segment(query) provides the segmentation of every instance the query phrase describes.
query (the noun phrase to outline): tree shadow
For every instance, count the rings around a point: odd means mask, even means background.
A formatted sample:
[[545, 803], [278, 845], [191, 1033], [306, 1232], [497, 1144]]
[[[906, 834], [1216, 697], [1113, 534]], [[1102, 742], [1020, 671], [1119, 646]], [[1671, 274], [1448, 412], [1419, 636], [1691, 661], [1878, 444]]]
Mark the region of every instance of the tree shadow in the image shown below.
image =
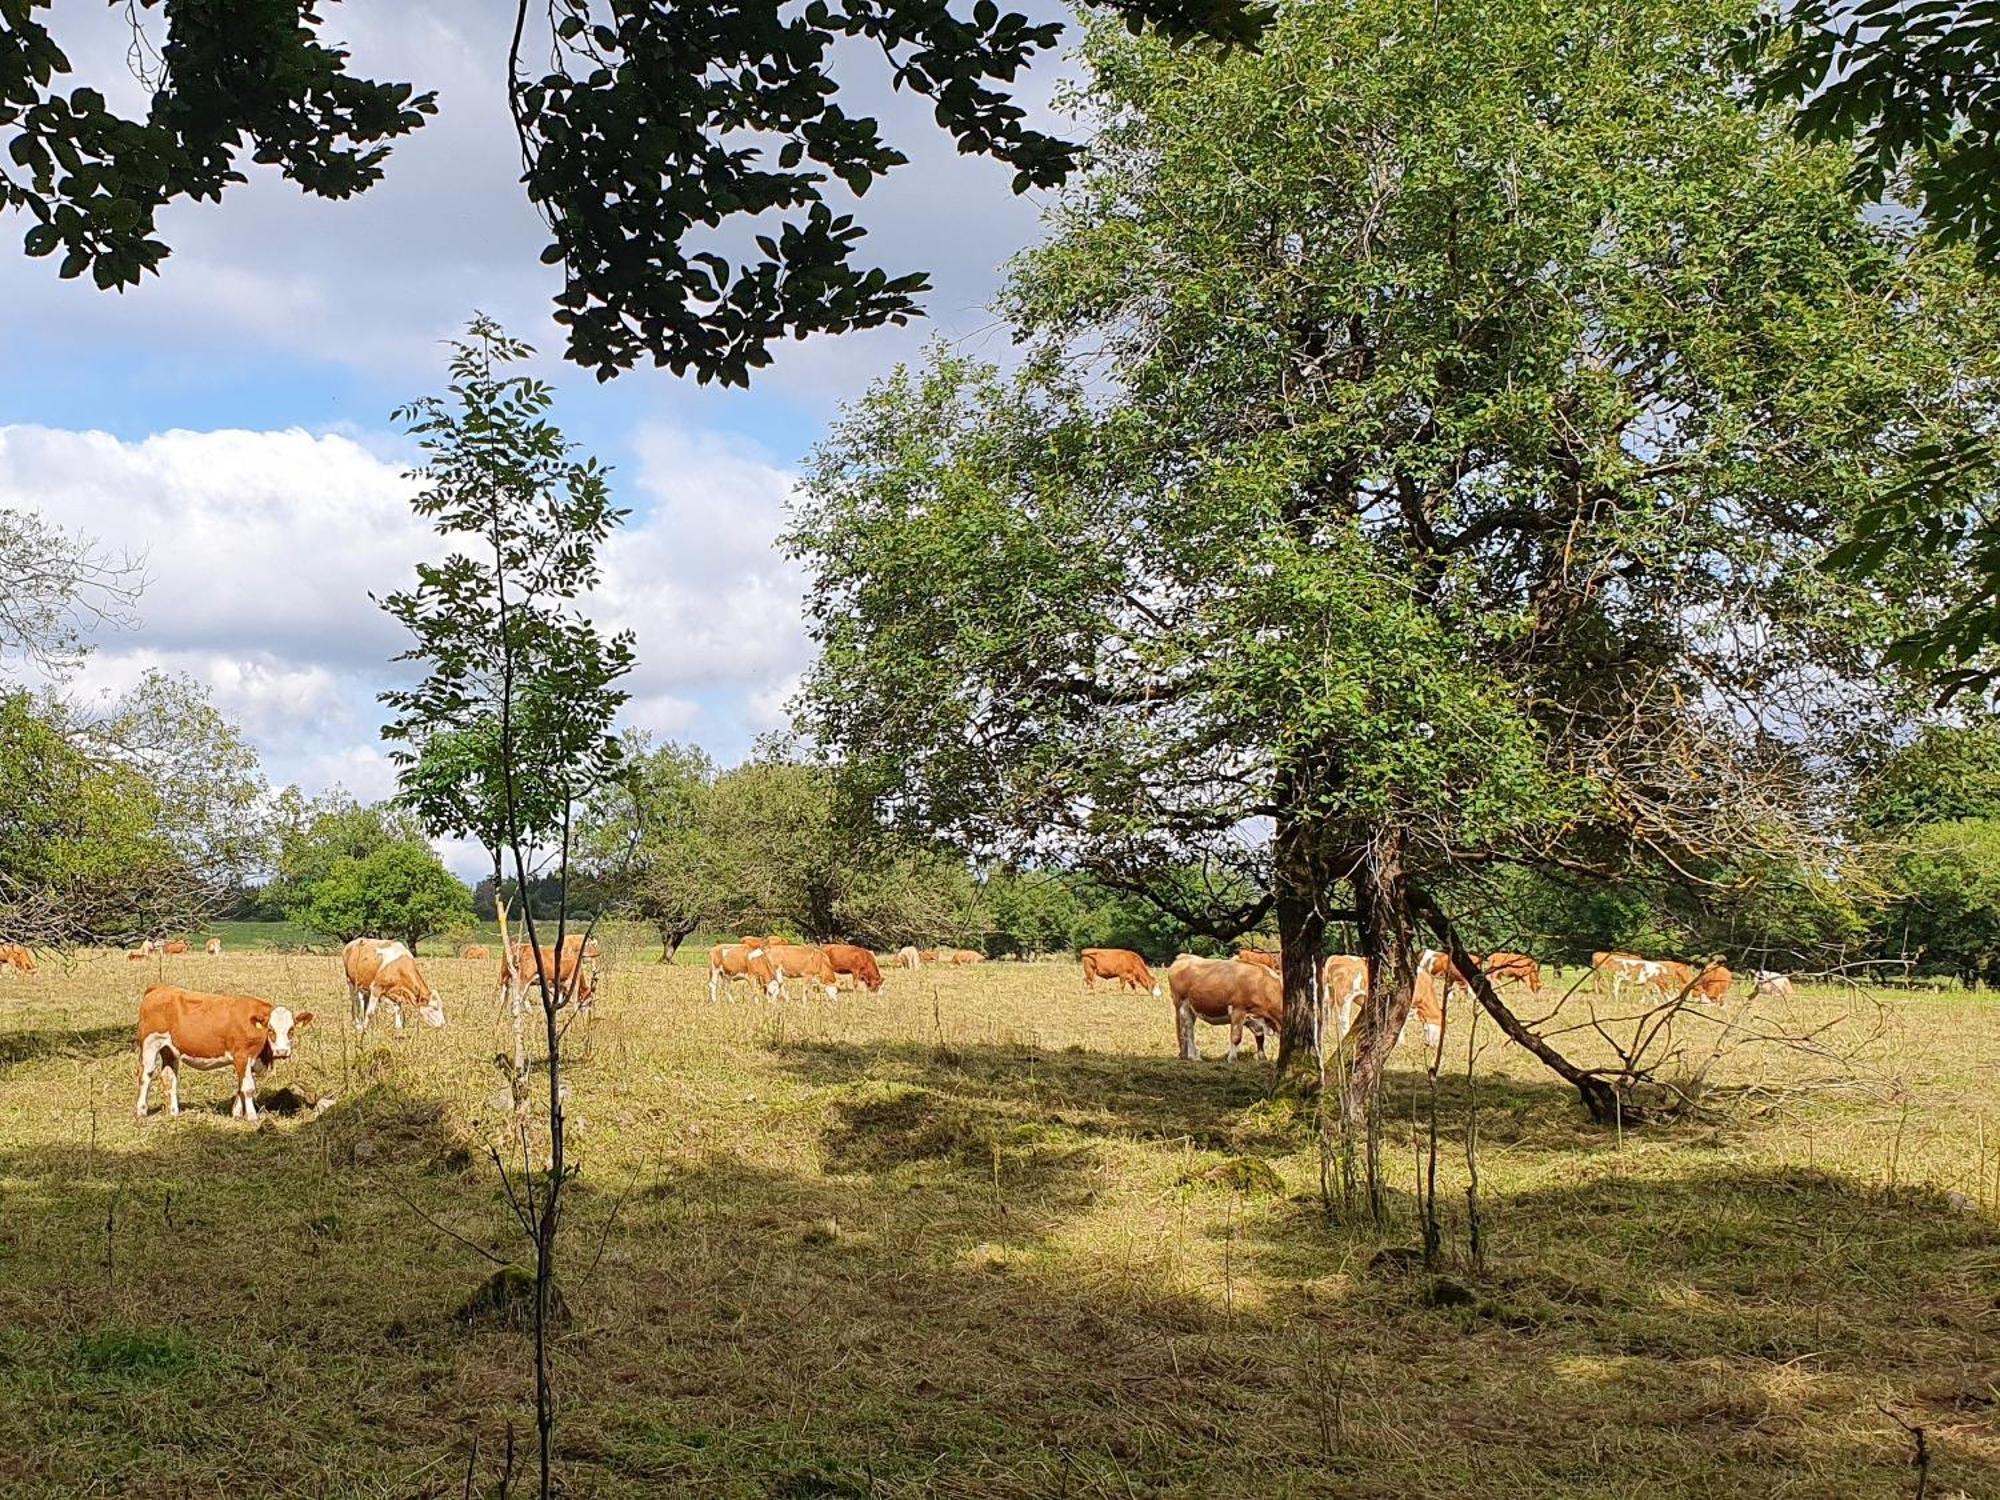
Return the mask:
[[59, 1058], [94, 1061], [122, 1052], [136, 1053], [135, 1026], [127, 1024], [43, 1030], [16, 1030], [0, 1032], [0, 1072], [25, 1064]]

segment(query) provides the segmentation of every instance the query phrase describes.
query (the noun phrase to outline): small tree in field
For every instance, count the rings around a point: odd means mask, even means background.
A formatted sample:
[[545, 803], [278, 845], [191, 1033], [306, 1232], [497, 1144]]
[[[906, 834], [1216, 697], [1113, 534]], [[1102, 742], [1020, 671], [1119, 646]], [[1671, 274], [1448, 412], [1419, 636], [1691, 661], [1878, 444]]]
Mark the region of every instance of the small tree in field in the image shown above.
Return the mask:
[[[630, 636], [603, 637], [573, 603], [598, 577], [597, 550], [626, 513], [612, 506], [602, 465], [580, 456], [547, 417], [553, 395], [545, 381], [508, 370], [533, 352], [481, 315], [453, 347], [448, 395], [421, 399], [397, 412], [427, 454], [414, 507], [457, 547], [441, 564], [419, 564], [416, 588], [388, 596], [383, 605], [417, 640], [401, 659], [425, 663], [429, 672], [415, 687], [382, 695], [397, 716], [383, 730], [396, 748], [403, 797], [434, 831], [477, 832], [507, 862], [524, 890], [540, 855], [566, 893], [575, 810], [616, 772], [621, 748], [609, 728], [626, 695], [614, 686], [633, 664]], [[523, 912], [541, 1010], [547, 1070], [547, 1172], [532, 1168], [525, 1112], [516, 1111], [523, 1157], [519, 1174], [502, 1182], [535, 1254], [533, 1318], [540, 1495], [551, 1495], [553, 1407], [547, 1329], [564, 1186], [572, 1170], [565, 1160], [563, 1049], [565, 989], [542, 961], [543, 936], [530, 905]], [[559, 907], [552, 948], [560, 955], [568, 934], [567, 899]], [[517, 1098], [526, 1076], [517, 1055]]]

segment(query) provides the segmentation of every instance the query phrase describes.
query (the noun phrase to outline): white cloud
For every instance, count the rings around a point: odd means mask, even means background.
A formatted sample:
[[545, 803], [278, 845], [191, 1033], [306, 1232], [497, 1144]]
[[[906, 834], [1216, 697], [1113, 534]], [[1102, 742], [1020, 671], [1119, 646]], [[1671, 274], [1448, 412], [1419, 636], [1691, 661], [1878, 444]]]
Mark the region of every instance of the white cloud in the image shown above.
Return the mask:
[[[143, 556], [146, 579], [136, 631], [104, 636], [73, 686], [86, 695], [123, 693], [152, 668], [192, 675], [259, 748], [270, 779], [318, 790], [339, 782], [360, 797], [385, 796], [395, 779], [376, 737], [384, 714], [376, 694], [407, 671], [391, 662], [408, 638], [371, 599], [411, 582], [415, 559], [440, 553], [440, 540], [408, 511], [410, 485], [397, 466], [352, 436], [288, 431], [167, 432], [132, 442], [97, 433], [0, 426], [0, 505], [37, 509], [59, 524]], [[603, 585], [586, 606], [607, 627], [634, 630], [639, 659], [625, 721], [666, 737], [694, 737], [717, 751], [736, 751], [774, 719], [811, 654], [802, 623], [803, 573], [775, 550], [794, 476], [751, 445], [654, 423], [637, 436], [636, 517], [606, 550]]]

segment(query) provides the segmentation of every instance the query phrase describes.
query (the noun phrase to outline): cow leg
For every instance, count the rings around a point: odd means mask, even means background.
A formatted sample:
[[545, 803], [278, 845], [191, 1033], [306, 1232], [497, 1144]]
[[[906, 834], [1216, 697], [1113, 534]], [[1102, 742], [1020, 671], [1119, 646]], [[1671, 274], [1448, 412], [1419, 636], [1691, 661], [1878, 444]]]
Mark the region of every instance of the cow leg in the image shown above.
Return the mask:
[[153, 1074], [160, 1065], [168, 1040], [165, 1036], [156, 1034], [143, 1038], [141, 1046], [141, 1075], [136, 1110], [138, 1118], [144, 1118], [147, 1114], [150, 1085]]
[[1233, 1062], [1237, 1060], [1241, 1050], [1244, 1028], [1243, 1018], [1240, 1012], [1232, 1009], [1229, 1016], [1230, 1028], [1230, 1044], [1226, 1054], [1226, 1061]]
[[365, 1032], [369, 1017], [368, 992], [363, 988], [350, 983], [350, 1005], [357, 1034]]
[[178, 1095], [178, 1057], [171, 1048], [163, 1049], [161, 1070], [168, 1097], [168, 1110], [170, 1118], [178, 1117], [180, 1110]]
[[1176, 1008], [1176, 1025], [1180, 1056], [1184, 1060], [1195, 1060], [1199, 1057], [1195, 1031], [1195, 1018], [1191, 1006], [1184, 1003]]
[[401, 1001], [392, 997], [389, 1002], [392, 1008], [394, 1029], [399, 1033], [404, 1029], [404, 1009]]
[[232, 1116], [239, 1114], [245, 1121], [255, 1123], [257, 1116], [254, 1100], [256, 1084], [256, 1070], [254, 1061], [246, 1060], [239, 1070], [237, 1081], [237, 1103], [232, 1108]]

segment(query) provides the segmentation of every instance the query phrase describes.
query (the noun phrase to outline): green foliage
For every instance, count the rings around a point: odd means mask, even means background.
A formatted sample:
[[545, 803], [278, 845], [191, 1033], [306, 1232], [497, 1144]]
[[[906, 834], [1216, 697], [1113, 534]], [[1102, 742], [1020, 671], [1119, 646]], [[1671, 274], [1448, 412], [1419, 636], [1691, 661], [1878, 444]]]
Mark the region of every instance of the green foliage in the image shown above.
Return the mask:
[[2000, 724], [1984, 719], [1965, 725], [1933, 724], [1924, 726], [1913, 740], [1888, 755], [1863, 787], [1857, 816], [1863, 827], [1876, 832], [1910, 829], [1941, 822], [2000, 819]]
[[1922, 971], [1953, 973], [1967, 981], [2000, 982], [2000, 821], [1976, 818], [1928, 825], [1915, 830], [1892, 864], [1891, 884], [1897, 900], [1886, 933]]
[[386, 936], [401, 939], [413, 952], [423, 937], [468, 926], [474, 921], [470, 890], [444, 867], [437, 855], [427, 845], [400, 840], [381, 844], [364, 856], [338, 855], [323, 875], [304, 886], [291, 916], [308, 927], [344, 941], [360, 936]]
[[318, 39], [319, 18], [299, 0], [144, 0], [143, 10], [162, 9], [168, 24], [164, 41], [134, 40], [152, 102], [144, 119], [119, 115], [96, 87], [55, 88], [73, 66], [37, 12], [49, 10], [49, 0], [18, 0], [7, 7], [0, 47], [0, 129], [6, 132], [9, 171], [0, 174], [0, 206], [25, 211], [33, 220], [23, 243], [29, 256], [62, 255], [60, 274], [67, 279], [89, 272], [98, 288], [133, 286], [169, 254], [155, 226], [159, 210], [178, 198], [218, 199], [228, 184], [245, 180], [235, 161], [248, 142], [256, 160], [277, 165], [298, 186], [318, 196], [344, 199], [379, 180], [387, 142], [415, 130], [434, 109], [433, 95], [415, 95], [410, 85], [359, 80], [345, 71], [346, 53]]
[[[832, 59], [880, 50], [898, 84], [933, 101], [935, 119], [964, 153], [989, 156], [1013, 168], [1015, 192], [1059, 182], [1075, 163], [1076, 146], [1028, 126], [1008, 87], [1063, 31], [983, 0], [967, 9], [887, 0], [815, 0], [802, 7], [741, 0], [658, 6], [563, 0], [540, 11], [521, 3], [504, 76], [528, 192], [554, 233], [541, 259], [565, 267], [555, 318], [569, 330], [569, 356], [607, 378], [641, 359], [740, 385], [780, 339], [908, 320], [926, 278], [853, 264], [864, 227], [826, 201], [831, 183], [856, 196], [905, 159], [873, 119], [843, 110]], [[434, 95], [347, 74], [345, 53], [319, 39], [320, 15], [303, 0], [146, 0], [131, 12], [134, 58], [153, 101], [143, 120], [115, 113], [97, 88], [56, 88], [73, 67], [41, 18], [50, 0], [14, 0], [0, 36], [0, 122], [12, 170], [0, 173], [0, 204], [29, 212], [28, 254], [63, 253], [62, 277], [90, 272], [98, 287], [130, 286], [169, 254], [155, 227], [158, 209], [179, 198], [219, 198], [245, 145], [312, 194], [340, 199], [378, 181], [390, 142], [415, 130], [436, 110]], [[1091, 0], [1129, 25], [1181, 40], [1253, 44], [1269, 13], [1260, 0]], [[707, 231], [736, 216], [756, 221], [755, 252], [736, 265], [708, 246]], [[167, 22], [164, 42], [147, 36], [145, 12], [158, 8]]]
[[398, 412], [426, 455], [414, 509], [463, 547], [439, 563], [418, 563], [416, 589], [390, 594], [382, 606], [416, 638], [400, 659], [425, 663], [430, 670], [416, 687], [381, 694], [397, 716], [382, 730], [399, 772], [400, 798], [431, 831], [473, 838], [490, 850], [512, 852], [515, 879], [526, 881], [534, 850], [566, 866], [573, 813], [615, 775], [622, 748], [609, 729], [627, 695], [615, 685], [633, 665], [630, 633], [603, 638], [574, 603], [598, 578], [597, 549], [627, 514], [611, 503], [606, 472], [593, 458], [581, 457], [548, 418], [554, 394], [543, 380], [508, 372], [533, 352], [482, 316], [453, 347], [450, 396], [421, 399]]
[[1100, 29], [1089, 42], [1082, 102], [1099, 127], [1091, 163], [1011, 279], [1002, 302], [1027, 361], [1009, 376], [940, 350], [852, 406], [810, 468], [790, 541], [817, 575], [821, 660], [807, 691], [860, 788], [886, 817], [939, 828], [1008, 860], [1074, 865], [1133, 889], [1172, 869], [1272, 892], [1297, 932], [1356, 872], [1438, 885], [1501, 855], [1610, 882], [1692, 886], [1738, 862], [1810, 869], [1837, 837], [1822, 777], [1891, 729], [1907, 704], [1879, 652], [1908, 622], [1906, 596], [1826, 576], [1816, 565], [1865, 505], [1896, 485], [1911, 423], [1939, 432], [1977, 417], [1990, 340], [1980, 289], [1957, 257], [1922, 254], [1904, 226], [1856, 211], [1835, 153], [1801, 148], [1734, 89], [1724, 46], [1741, 8], [1698, 0], [1554, 9], [1525, 0], [1428, 10], [1366, 0], [1282, 10], [1258, 52], [1212, 64]]
[[1746, 62], [1763, 65], [1754, 87], [1759, 100], [1797, 103], [1796, 130], [1803, 139], [1857, 144], [1849, 186], [1867, 199], [1912, 196], [1927, 223], [1942, 240], [1971, 242], [1989, 267], [2000, 263], [2000, 187], [1993, 172], [1996, 130], [2000, 130], [2000, 18], [1990, 8], [1957, 0], [1928, 4], [1888, 4], [1863, 0], [1800, 0], [1762, 13], [1744, 32], [1738, 50]]
[[289, 918], [296, 920], [314, 888], [325, 880], [339, 861], [360, 862], [391, 843], [428, 847], [421, 824], [411, 813], [390, 803], [362, 805], [339, 788], [319, 799], [307, 799], [294, 787], [288, 787], [275, 798], [271, 817], [276, 848], [272, 878], [261, 893], [259, 913], [268, 919]]
[[0, 804], [9, 810], [0, 828], [0, 928], [10, 940], [53, 945], [124, 942], [143, 936], [194, 930], [264, 858], [264, 836], [252, 813], [262, 788], [251, 751], [193, 683], [154, 672], [101, 715], [88, 715], [71, 705], [18, 692], [0, 694]]

